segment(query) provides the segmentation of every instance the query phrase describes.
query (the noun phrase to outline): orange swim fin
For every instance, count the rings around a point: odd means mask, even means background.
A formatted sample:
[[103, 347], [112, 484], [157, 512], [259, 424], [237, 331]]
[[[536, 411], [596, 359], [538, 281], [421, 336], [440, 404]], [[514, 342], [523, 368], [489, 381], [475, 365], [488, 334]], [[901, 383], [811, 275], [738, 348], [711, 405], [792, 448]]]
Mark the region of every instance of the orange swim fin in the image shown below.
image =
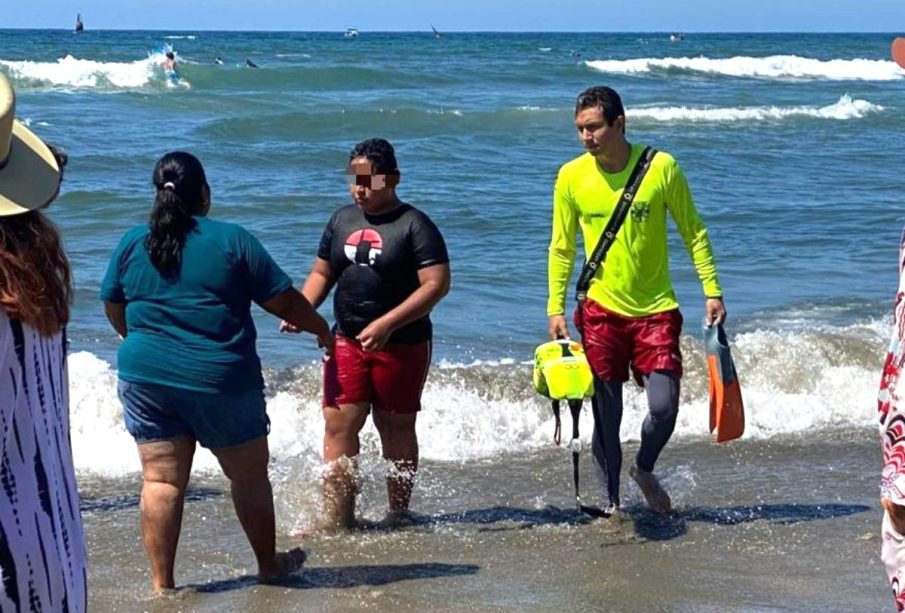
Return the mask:
[[738, 379], [724, 330], [720, 324], [709, 326], [703, 328], [709, 375], [710, 409], [710, 432], [716, 432], [716, 441], [720, 443], [730, 441], [742, 436], [745, 425], [744, 407]]
[[905, 37], [898, 37], [893, 40], [891, 47], [891, 54], [892, 58], [901, 68], [905, 69]]

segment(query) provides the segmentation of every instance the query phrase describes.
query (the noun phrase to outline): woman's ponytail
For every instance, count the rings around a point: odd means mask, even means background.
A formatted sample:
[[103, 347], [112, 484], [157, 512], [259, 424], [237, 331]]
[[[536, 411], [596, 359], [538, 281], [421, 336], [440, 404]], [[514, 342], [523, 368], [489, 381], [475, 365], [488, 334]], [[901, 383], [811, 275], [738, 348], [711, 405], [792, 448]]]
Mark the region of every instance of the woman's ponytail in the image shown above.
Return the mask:
[[206, 205], [205, 199], [209, 193], [204, 172], [200, 162], [193, 155], [183, 152], [172, 152], [163, 156], [155, 167], [153, 179], [157, 192], [149, 223], [149, 231], [144, 243], [151, 261], [160, 274], [167, 278], [178, 278], [181, 269], [182, 253], [188, 236], [196, 224], [193, 215], [203, 213]]

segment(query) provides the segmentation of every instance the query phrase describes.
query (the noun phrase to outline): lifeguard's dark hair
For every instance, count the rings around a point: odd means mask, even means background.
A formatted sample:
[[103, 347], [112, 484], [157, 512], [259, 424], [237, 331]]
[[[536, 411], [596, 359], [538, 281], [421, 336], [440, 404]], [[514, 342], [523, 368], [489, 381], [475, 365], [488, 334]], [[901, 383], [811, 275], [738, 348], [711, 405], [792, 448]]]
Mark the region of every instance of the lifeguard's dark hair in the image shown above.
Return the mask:
[[608, 126], [612, 124], [619, 116], [624, 116], [625, 112], [620, 96], [614, 89], [604, 86], [595, 86], [587, 89], [580, 93], [576, 100], [575, 111], [575, 115], [588, 108], [597, 108], [601, 109], [604, 118]]
[[193, 154], [176, 150], [166, 154], [158, 161], [153, 172], [152, 181], [157, 191], [149, 222], [149, 232], [144, 243], [152, 263], [161, 275], [167, 278], [178, 277], [181, 269], [182, 253], [187, 236], [197, 224], [191, 215], [203, 213], [206, 204], [205, 200], [208, 185], [202, 164]]
[[372, 163], [376, 174], [399, 174], [399, 170], [395, 154], [395, 150], [390, 142], [381, 138], [373, 138], [358, 143], [353, 148], [350, 154], [349, 162], [356, 158], [364, 157]]

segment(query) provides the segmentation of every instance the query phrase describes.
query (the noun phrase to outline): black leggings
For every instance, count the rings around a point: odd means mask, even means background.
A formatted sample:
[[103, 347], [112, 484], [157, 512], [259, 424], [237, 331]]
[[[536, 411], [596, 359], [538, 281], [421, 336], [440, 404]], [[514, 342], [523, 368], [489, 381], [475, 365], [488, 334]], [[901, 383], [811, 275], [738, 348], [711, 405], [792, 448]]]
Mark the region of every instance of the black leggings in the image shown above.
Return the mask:
[[[620, 505], [620, 477], [622, 462], [622, 453], [620, 437], [620, 429], [623, 413], [622, 382], [595, 380], [595, 395], [592, 400], [594, 419], [594, 431], [592, 439], [593, 458], [598, 481], [605, 487], [610, 504]], [[674, 430], [678, 413], [679, 397], [679, 378], [673, 373], [656, 371], [647, 376], [643, 376], [643, 380], [648, 399], [649, 411], [643, 422], [640, 448], [636, 458], [636, 464], [640, 469], [650, 472]]]

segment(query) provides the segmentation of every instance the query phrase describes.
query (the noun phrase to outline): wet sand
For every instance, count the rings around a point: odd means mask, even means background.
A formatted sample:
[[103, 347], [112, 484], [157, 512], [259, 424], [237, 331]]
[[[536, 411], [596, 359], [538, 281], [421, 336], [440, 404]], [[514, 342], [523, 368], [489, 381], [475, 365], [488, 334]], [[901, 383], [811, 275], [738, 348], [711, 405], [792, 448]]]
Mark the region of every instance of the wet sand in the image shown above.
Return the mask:
[[[572, 509], [570, 456], [557, 449], [472, 463], [428, 463], [423, 468], [413, 504], [418, 513], [415, 525], [394, 531], [372, 529], [349, 534], [298, 539], [289, 534], [308, 509], [293, 510], [278, 505], [279, 543], [283, 548], [302, 544], [310, 554], [305, 570], [278, 586], [257, 585], [252, 555], [232, 511], [226, 483], [221, 477], [203, 476], [194, 479], [177, 560], [177, 583], [183, 587], [174, 594], [155, 598], [148, 591], [147, 563], [138, 535], [138, 478], [82, 482], [90, 560], [90, 609], [96, 611], [209, 611], [226, 612], [435, 610], [452, 611], [870, 611], [893, 610], [879, 556], [877, 485], [879, 450], [873, 432], [839, 433], [820, 440], [802, 437], [719, 446], [702, 439], [670, 444], [659, 468], [677, 510], [671, 517], [657, 517], [641, 506], [639, 493], [626, 474], [622, 486], [627, 505], [624, 521], [591, 520]], [[365, 487], [362, 514], [377, 517], [384, 503], [379, 479]], [[582, 491], [587, 502], [598, 503], [588, 452], [582, 454]], [[274, 488], [284, 500], [312, 488], [278, 476]], [[628, 444], [626, 459], [636, 450]]]

